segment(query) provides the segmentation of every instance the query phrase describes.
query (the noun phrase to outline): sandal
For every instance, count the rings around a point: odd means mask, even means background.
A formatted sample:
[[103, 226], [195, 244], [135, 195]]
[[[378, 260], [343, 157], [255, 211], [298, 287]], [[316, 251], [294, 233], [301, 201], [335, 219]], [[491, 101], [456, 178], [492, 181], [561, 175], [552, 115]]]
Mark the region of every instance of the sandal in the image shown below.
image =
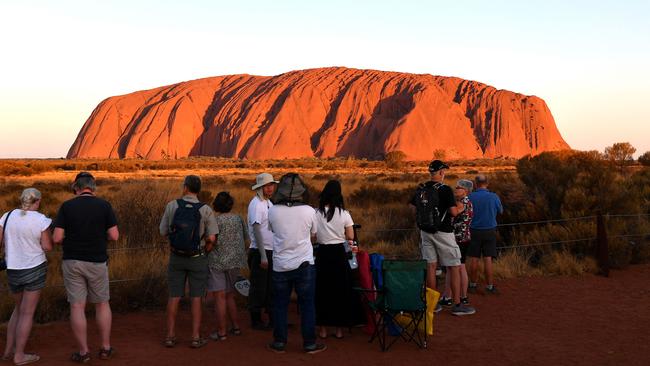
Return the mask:
[[3, 355], [1, 358], [2, 361], [9, 361], [13, 360], [13, 354], [9, 354], [7, 355]]
[[231, 328], [229, 332], [231, 332], [229, 333], [236, 336], [240, 336], [242, 333], [240, 328]]
[[39, 356], [35, 354], [25, 354], [25, 358], [20, 362], [14, 364], [17, 365], [25, 365], [30, 364], [36, 362], [40, 360], [40, 356]]
[[89, 353], [82, 354], [78, 352], [76, 352], [71, 355], [71, 359], [73, 362], [82, 363], [87, 363], [91, 360], [90, 355]]
[[211, 333], [209, 337], [213, 340], [216, 341], [223, 341], [227, 340], [227, 335], [223, 334], [225, 335], [219, 334], [219, 333], [215, 331], [216, 332]]
[[166, 337], [164, 341], [163, 340], [163, 345], [168, 348], [170, 348], [174, 347], [177, 343], [177, 338], [174, 336], [170, 337]]
[[192, 339], [191, 346], [191, 348], [196, 348], [194, 349], [200, 348], [204, 346], [208, 343], [207, 339], [203, 338], [194, 338], [196, 339]]
[[108, 360], [112, 358], [115, 353], [115, 349], [112, 347], [108, 348], [110, 349], [103, 349], [105, 348], [100, 349], [99, 354], [98, 354], [100, 359], [103, 360]]

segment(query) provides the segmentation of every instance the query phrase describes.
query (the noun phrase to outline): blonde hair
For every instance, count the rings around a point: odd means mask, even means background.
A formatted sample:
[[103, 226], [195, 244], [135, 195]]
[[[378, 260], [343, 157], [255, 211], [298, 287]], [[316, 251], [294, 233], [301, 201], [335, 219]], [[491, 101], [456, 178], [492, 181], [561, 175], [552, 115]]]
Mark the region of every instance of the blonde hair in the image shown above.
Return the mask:
[[258, 198], [262, 201], [268, 200], [267, 199], [263, 192], [263, 187], [259, 187], [261, 188], [256, 189], [256, 194]]
[[28, 208], [43, 197], [40, 191], [34, 188], [26, 188], [22, 193], [20, 197], [21, 207], [22, 212], [20, 214], [25, 215]]

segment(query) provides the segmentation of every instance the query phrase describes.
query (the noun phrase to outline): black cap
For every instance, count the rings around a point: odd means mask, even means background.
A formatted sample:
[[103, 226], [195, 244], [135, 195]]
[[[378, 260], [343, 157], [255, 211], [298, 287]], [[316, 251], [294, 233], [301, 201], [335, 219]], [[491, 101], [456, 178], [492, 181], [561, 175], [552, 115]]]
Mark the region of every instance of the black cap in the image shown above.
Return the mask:
[[429, 165], [428, 169], [430, 173], [433, 173], [438, 171], [442, 169], [449, 169], [449, 166], [444, 163], [440, 160], [433, 160]]
[[78, 179], [83, 178], [89, 178], [94, 179], [94, 177], [91, 173], [83, 171], [79, 173], [78, 173], [74, 181], [76, 182]]

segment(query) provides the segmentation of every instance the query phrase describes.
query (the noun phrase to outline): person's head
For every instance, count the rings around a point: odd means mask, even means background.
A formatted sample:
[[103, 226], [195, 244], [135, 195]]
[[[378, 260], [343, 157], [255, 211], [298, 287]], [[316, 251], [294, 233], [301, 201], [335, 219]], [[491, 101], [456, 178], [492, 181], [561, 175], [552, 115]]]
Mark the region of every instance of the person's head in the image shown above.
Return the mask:
[[[337, 180], [329, 180], [326, 184], [319, 196], [319, 210], [322, 214], [326, 216], [328, 222], [332, 220], [336, 207], [340, 210], [345, 209], [344, 205], [344, 201], [340, 182]], [[329, 207], [329, 209], [326, 213], [325, 206]]]
[[431, 178], [432, 181], [437, 182], [442, 182], [444, 179], [445, 173], [448, 168], [449, 170], [449, 166], [440, 160], [433, 160], [429, 165], [428, 170], [430, 174]]
[[275, 192], [278, 182], [274, 179], [272, 175], [268, 173], [262, 173], [256, 176], [256, 183], [250, 188], [254, 191], [256, 191], [257, 196], [262, 200], [270, 199]]
[[465, 179], [459, 179], [456, 185], [455, 192], [455, 196], [458, 198], [462, 198], [466, 196], [470, 193], [471, 193], [473, 189], [473, 185], [472, 181]]
[[213, 207], [216, 213], [227, 213], [231, 211], [234, 204], [234, 200], [232, 196], [227, 192], [219, 192], [216, 196], [213, 202]]
[[96, 182], [94, 176], [88, 172], [81, 172], [76, 176], [72, 185], [72, 189], [75, 194], [79, 194], [85, 192], [90, 192], [94, 193], [96, 190]]
[[308, 194], [307, 188], [300, 176], [296, 173], [289, 173], [282, 176], [278, 184], [274, 202], [291, 206], [296, 203], [304, 203]]
[[41, 200], [42, 196], [41, 192], [34, 188], [26, 188], [22, 193], [20, 197], [21, 208], [24, 215], [26, 210], [38, 210]]
[[486, 188], [488, 185], [488, 180], [487, 176], [483, 174], [480, 174], [475, 177], [475, 180], [477, 188]]
[[187, 194], [196, 195], [201, 191], [201, 178], [195, 175], [189, 175], [185, 177], [183, 185], [183, 194]]

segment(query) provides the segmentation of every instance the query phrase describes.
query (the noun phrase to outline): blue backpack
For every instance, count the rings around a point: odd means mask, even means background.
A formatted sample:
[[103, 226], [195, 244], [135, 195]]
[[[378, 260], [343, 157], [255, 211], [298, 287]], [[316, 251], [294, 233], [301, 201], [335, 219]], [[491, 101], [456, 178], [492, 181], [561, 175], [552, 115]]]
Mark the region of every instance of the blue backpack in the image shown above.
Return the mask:
[[170, 229], [169, 238], [171, 247], [178, 254], [195, 255], [200, 252], [201, 235], [200, 230], [201, 215], [200, 210], [204, 204], [188, 202], [181, 199], [177, 200], [178, 207], [174, 215]]

